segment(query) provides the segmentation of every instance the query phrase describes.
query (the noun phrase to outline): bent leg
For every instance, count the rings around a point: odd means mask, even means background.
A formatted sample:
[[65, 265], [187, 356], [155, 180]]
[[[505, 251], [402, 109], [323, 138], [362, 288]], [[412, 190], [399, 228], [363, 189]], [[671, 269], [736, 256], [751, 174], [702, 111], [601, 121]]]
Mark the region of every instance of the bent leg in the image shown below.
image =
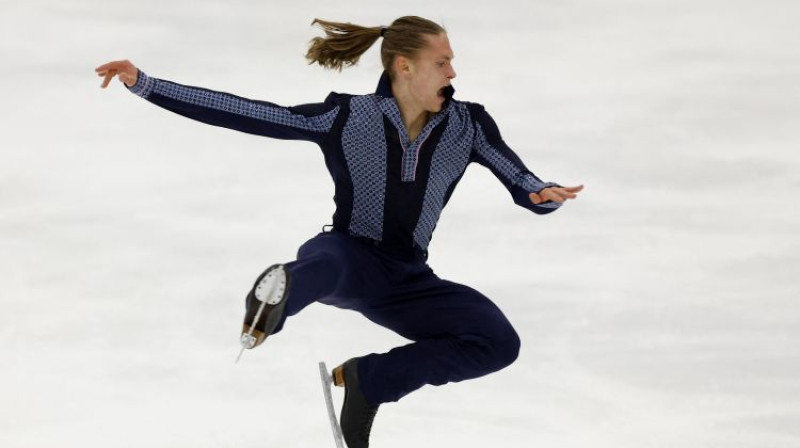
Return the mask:
[[520, 341], [516, 332], [498, 307], [482, 294], [470, 287], [438, 278], [432, 272], [421, 280], [398, 291], [388, 301], [361, 311], [367, 318], [416, 342], [392, 350], [384, 354], [372, 354], [359, 359], [358, 372], [364, 395], [373, 405], [397, 400], [426, 384], [439, 385], [479, 377], [501, 369], [513, 363], [519, 354]]
[[[376, 285], [382, 277], [372, 270], [369, 255], [360, 244], [348, 236], [334, 232], [326, 232], [318, 235], [303, 244], [298, 250], [297, 260], [283, 264], [289, 279], [284, 312], [272, 334], [278, 333], [284, 326], [286, 318], [297, 314], [309, 305], [317, 301], [327, 304], [344, 308], [352, 308], [350, 297], [357, 293], [367, 293], [376, 289]], [[255, 300], [252, 289], [247, 297], [248, 301]]]

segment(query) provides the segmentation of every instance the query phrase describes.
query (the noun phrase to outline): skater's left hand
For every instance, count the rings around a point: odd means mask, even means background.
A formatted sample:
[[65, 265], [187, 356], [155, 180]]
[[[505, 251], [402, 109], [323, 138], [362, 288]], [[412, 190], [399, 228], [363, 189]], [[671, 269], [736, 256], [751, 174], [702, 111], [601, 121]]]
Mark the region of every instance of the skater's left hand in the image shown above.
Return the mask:
[[575, 187], [550, 187], [542, 189], [539, 193], [530, 193], [529, 197], [533, 204], [537, 205], [549, 200], [552, 201], [562, 203], [568, 199], [573, 199], [577, 197], [577, 193], [583, 189], [583, 184]]

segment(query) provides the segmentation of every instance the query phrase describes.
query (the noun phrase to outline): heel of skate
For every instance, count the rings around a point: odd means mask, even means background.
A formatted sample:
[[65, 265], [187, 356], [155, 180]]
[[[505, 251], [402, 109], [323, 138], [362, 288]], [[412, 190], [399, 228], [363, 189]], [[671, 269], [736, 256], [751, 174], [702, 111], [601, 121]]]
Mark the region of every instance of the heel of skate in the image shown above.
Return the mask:
[[334, 386], [340, 387], [344, 387], [345, 385], [344, 371], [344, 367], [345, 366], [341, 365], [335, 368], [334, 368], [331, 374], [332, 382]]
[[252, 327], [246, 324], [243, 324], [241, 339], [240, 341], [243, 348], [247, 349], [251, 349], [259, 345], [265, 341], [267, 337], [267, 334]]

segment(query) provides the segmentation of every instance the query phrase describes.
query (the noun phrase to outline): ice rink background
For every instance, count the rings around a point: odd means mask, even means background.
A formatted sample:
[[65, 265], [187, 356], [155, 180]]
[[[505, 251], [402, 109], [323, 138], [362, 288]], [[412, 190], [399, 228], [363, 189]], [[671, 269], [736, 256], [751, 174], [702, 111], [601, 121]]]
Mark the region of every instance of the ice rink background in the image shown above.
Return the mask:
[[800, 446], [800, 213], [796, 205], [800, 184], [800, 4], [790, 0], [654, 0], [341, 2], [2, 0], [0, 6], [0, 445], [4, 447], [333, 447], [315, 365], [321, 359], [332, 365], [355, 355], [385, 351], [406, 341], [352, 313], [315, 304], [288, 322], [285, 331], [235, 365], [243, 298], [255, 277], [271, 263], [293, 260], [297, 247], [331, 221], [333, 189], [319, 150], [313, 144], [270, 140], [200, 124], [159, 109], [127, 92], [117, 81], [102, 91], [92, 69], [109, 60], [127, 58], [153, 76], [287, 105], [321, 101], [329, 92], [372, 93], [380, 73], [377, 46], [365, 55], [360, 66], [338, 74], [306, 65], [303, 56], [308, 40], [319, 33], [308, 25], [314, 17], [378, 26], [406, 13], [425, 16], [446, 25], [455, 52], [456, 98], [483, 103], [496, 119], [507, 142], [539, 177], [566, 185], [586, 184], [584, 192], [557, 212], [542, 218], [516, 206], [498, 181], [483, 166], [470, 166], [435, 231], [429, 261], [439, 276], [469, 284], [494, 299], [515, 325], [524, 343], [519, 360], [506, 370], [477, 380], [422, 390], [380, 409], [373, 431], [373, 447], [701, 448], [795, 448]]

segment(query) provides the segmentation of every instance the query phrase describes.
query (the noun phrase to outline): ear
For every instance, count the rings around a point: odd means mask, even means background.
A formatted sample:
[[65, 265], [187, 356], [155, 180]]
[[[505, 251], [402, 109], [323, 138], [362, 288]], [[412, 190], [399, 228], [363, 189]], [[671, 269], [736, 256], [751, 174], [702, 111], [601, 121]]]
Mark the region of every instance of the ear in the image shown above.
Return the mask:
[[398, 76], [404, 77], [410, 75], [413, 70], [413, 64], [411, 60], [404, 56], [400, 55], [395, 58], [394, 65], [394, 73]]

